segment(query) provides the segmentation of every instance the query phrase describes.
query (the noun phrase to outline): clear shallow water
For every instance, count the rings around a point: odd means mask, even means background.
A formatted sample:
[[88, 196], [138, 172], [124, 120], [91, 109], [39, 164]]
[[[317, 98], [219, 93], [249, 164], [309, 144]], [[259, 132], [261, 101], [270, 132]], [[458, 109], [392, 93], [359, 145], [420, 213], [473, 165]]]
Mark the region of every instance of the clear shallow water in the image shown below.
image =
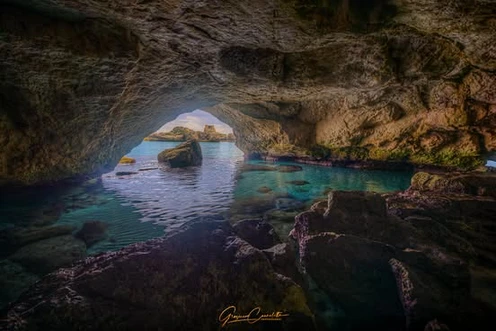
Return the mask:
[[[35, 245], [34, 251], [44, 250], [42, 240], [49, 238], [58, 239], [45, 236], [19, 246], [16, 231], [32, 230], [43, 231], [54, 225], [72, 225], [77, 232], [85, 222], [96, 220], [107, 224], [107, 238], [86, 249], [89, 255], [105, 251], [116, 250], [133, 243], [160, 236], [199, 216], [216, 215], [234, 220], [272, 215], [269, 219], [281, 236], [288, 233], [294, 221], [294, 212], [305, 209], [316, 199], [325, 198], [325, 192], [330, 189], [349, 190], [367, 190], [381, 192], [401, 190], [407, 188], [412, 174], [408, 172], [369, 171], [301, 165], [303, 171], [288, 173], [273, 171], [239, 172], [244, 162], [242, 152], [231, 142], [213, 143], [201, 143], [203, 158], [203, 166], [184, 169], [169, 169], [158, 164], [156, 157], [159, 152], [179, 144], [175, 142], [143, 142], [127, 155], [136, 159], [136, 164], [118, 165], [115, 170], [102, 176], [101, 181], [95, 180], [80, 186], [40, 188], [11, 192], [0, 195], [0, 308], [23, 292], [42, 275], [30, 265], [29, 259], [21, 261], [15, 259], [15, 254], [18, 249], [27, 245]], [[258, 190], [262, 186], [268, 187], [273, 191], [261, 194]], [[296, 185], [288, 182], [297, 180], [306, 181], [305, 185]], [[136, 172], [127, 176], [117, 176], [116, 172]], [[53, 252], [45, 259], [57, 259]], [[296, 206], [288, 212], [287, 207]]]
[[[216, 215], [229, 218], [230, 207], [238, 203], [255, 205], [266, 202], [264, 211], [277, 207], [274, 198], [283, 197], [309, 205], [315, 199], [324, 198], [329, 189], [386, 192], [407, 189], [412, 173], [348, 169], [301, 165], [303, 171], [288, 173], [273, 171], [252, 171], [240, 173], [239, 169], [243, 162], [243, 153], [231, 142], [214, 143], [202, 142], [203, 166], [183, 169], [170, 169], [160, 165], [155, 157], [163, 150], [176, 146], [178, 142], [152, 142], [141, 143], [126, 155], [136, 159], [136, 164], [119, 165], [111, 172], [102, 176], [101, 184], [95, 189], [75, 187], [64, 190], [44, 192], [37, 191], [0, 201], [0, 229], [33, 225], [28, 219], [37, 218], [55, 205], [63, 204], [64, 210], [55, 224], [81, 226], [85, 221], [98, 220], [108, 224], [108, 238], [88, 248], [89, 254], [118, 249], [132, 243], [160, 236], [199, 216]], [[242, 216], [259, 216], [259, 213], [251, 213], [252, 208], [242, 208]], [[268, 194], [256, 191], [263, 186], [268, 187], [273, 191]], [[297, 180], [309, 182], [304, 185], [295, 185], [289, 182]], [[127, 176], [117, 176], [116, 172], [137, 172]], [[257, 161], [249, 161], [255, 164], [276, 165]]]

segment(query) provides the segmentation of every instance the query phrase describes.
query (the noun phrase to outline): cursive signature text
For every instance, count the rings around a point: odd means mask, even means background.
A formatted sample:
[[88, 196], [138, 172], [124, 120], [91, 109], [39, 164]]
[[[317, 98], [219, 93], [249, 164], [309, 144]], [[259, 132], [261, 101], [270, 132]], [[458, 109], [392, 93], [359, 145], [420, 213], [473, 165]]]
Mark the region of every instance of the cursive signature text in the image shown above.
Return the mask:
[[256, 307], [252, 309], [249, 313], [244, 315], [236, 314], [236, 306], [229, 306], [220, 313], [219, 318], [219, 322], [221, 323], [221, 327], [225, 327], [227, 325], [232, 323], [245, 322], [252, 324], [256, 323], [260, 321], [281, 321], [283, 317], [287, 317], [290, 315], [278, 311], [265, 314], [262, 314], [261, 307]]

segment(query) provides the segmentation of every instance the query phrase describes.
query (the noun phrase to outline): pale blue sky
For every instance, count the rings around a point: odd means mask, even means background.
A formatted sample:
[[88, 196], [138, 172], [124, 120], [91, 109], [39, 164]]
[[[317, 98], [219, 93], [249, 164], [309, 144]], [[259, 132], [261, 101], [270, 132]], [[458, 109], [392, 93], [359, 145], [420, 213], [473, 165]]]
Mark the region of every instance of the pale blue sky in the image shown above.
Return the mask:
[[189, 113], [184, 113], [180, 115], [173, 121], [169, 122], [160, 128], [158, 131], [168, 131], [172, 130], [175, 126], [181, 126], [189, 128], [196, 131], [203, 131], [205, 125], [215, 125], [216, 131], [225, 134], [232, 133], [232, 128], [219, 120], [211, 114], [201, 110], [196, 110]]

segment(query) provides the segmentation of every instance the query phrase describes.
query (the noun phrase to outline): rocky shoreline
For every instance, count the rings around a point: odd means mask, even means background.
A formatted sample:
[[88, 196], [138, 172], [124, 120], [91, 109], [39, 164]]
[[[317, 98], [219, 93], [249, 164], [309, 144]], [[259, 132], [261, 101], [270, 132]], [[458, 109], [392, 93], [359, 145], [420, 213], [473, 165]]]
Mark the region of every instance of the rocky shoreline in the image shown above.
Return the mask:
[[[231, 226], [227, 221], [203, 218], [189, 223], [174, 233], [164, 237], [129, 246], [119, 251], [100, 254], [46, 276], [11, 306], [6, 314], [6, 330], [41, 329], [66, 330], [77, 325], [79, 330], [150, 330], [169, 325], [171, 330], [195, 329], [219, 329], [219, 321], [215, 319], [228, 305], [235, 304], [240, 312], [259, 306], [269, 311], [280, 311], [289, 314], [290, 318], [252, 325], [257, 329], [275, 327], [284, 330], [312, 329], [323, 330], [334, 328], [346, 330], [490, 330], [491, 317], [495, 313], [496, 253], [493, 243], [496, 236], [494, 218], [496, 211], [496, 175], [487, 173], [434, 174], [418, 173], [413, 177], [411, 187], [403, 192], [384, 194], [365, 192], [331, 191], [327, 200], [315, 203], [310, 209], [297, 215], [289, 241], [279, 239], [271, 224], [260, 219], [243, 220]], [[242, 329], [247, 326], [240, 323], [229, 327]]]

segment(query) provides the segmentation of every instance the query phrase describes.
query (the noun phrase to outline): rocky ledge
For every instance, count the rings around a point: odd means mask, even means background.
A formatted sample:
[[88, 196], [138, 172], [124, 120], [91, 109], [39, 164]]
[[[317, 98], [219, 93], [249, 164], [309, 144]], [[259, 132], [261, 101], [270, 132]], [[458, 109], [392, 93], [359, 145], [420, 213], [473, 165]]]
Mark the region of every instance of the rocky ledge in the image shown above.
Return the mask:
[[211, 125], [205, 125], [204, 131], [195, 131], [191, 129], [183, 127], [175, 127], [169, 132], [157, 132], [150, 135], [144, 138], [145, 141], [182, 141], [195, 140], [203, 142], [212, 142], [231, 141], [235, 141], [235, 137], [232, 133], [226, 134], [220, 133], [216, 131], [215, 126]]
[[496, 201], [494, 191], [496, 176], [485, 174], [462, 174], [446, 175], [418, 173], [413, 177], [411, 186], [406, 192], [384, 195], [366, 192], [331, 192], [327, 201], [315, 204], [311, 210], [298, 215], [291, 235], [299, 245], [300, 266], [309, 280], [346, 313], [339, 327], [350, 327], [354, 330], [378, 329], [383, 330], [422, 330], [431, 321], [435, 320], [446, 325], [452, 330], [491, 330], [496, 306], [494, 287], [496, 280], [496, 250], [493, 244], [496, 238], [495, 225]]

